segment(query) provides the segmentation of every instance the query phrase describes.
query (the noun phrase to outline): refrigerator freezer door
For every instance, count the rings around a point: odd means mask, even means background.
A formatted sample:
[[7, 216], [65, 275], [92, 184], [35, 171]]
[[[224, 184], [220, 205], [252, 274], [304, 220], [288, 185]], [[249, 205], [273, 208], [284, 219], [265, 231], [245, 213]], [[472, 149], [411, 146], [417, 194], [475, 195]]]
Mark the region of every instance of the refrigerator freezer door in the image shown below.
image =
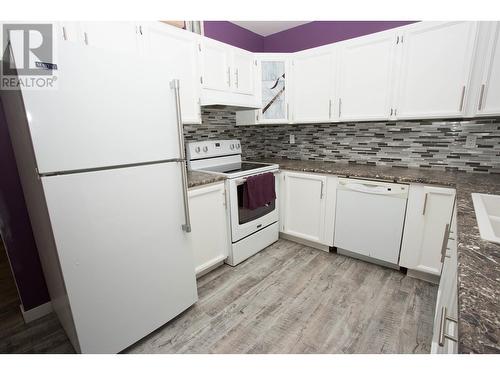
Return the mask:
[[194, 260], [187, 243], [187, 236], [180, 227], [184, 222], [182, 200], [180, 163], [172, 162], [141, 166], [55, 176], [43, 177], [42, 181], [62, 272], [68, 295], [79, 342], [82, 353], [116, 353], [131, 345], [182, 312], [197, 300]]
[[[176, 126], [175, 98], [169, 84], [173, 78], [167, 68], [132, 51], [126, 52], [118, 50], [100, 48], [60, 41], [52, 62], [57, 64], [58, 75], [57, 88], [38, 90], [23, 89], [22, 94], [39, 173], [80, 170], [179, 158], [178, 132]], [[13, 45], [14, 50], [20, 46]]]

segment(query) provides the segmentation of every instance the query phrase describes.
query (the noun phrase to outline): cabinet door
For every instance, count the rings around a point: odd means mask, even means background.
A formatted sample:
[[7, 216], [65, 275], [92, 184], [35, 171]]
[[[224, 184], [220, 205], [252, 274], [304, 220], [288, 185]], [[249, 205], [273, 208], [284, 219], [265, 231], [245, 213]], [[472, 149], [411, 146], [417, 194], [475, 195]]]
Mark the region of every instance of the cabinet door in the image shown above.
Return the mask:
[[[182, 119], [184, 123], [201, 123], [201, 113], [199, 104], [200, 94], [200, 77], [198, 59], [198, 42], [196, 34], [183, 30], [158, 22], [144, 23], [147, 43], [147, 53], [155, 61], [163, 65], [166, 69], [172, 73], [172, 76], [180, 81], [180, 92]], [[163, 84], [170, 84], [166, 82]]]
[[417, 184], [410, 185], [404, 230], [399, 265], [411, 269], [435, 275], [440, 275], [442, 263], [441, 262], [443, 243], [447, 239], [449, 227], [452, 215], [455, 198], [455, 190], [448, 188], [434, 187]]
[[234, 76], [233, 85], [233, 91], [237, 93], [246, 94], [250, 95], [254, 94], [254, 88], [256, 60], [254, 58], [252, 53], [247, 52], [235, 49], [233, 53], [233, 72]]
[[340, 121], [365, 120], [384, 120], [390, 117], [394, 77], [394, 53], [396, 42], [396, 33], [390, 32], [355, 39], [351, 41], [343, 42], [341, 46], [341, 51], [339, 75], [339, 87], [337, 108]]
[[[81, 22], [81, 39], [86, 45], [97, 48], [110, 50], [127, 53], [138, 53], [139, 38], [142, 32], [137, 24], [133, 22], [102, 22], [90, 21], [88, 22]], [[126, 64], [128, 61], [117, 61], [116, 64]]]
[[294, 78], [293, 87], [293, 121], [298, 123], [319, 122], [328, 122], [332, 120], [333, 113], [334, 57], [334, 50], [328, 50], [330, 51], [298, 53], [292, 62], [292, 69]]
[[224, 44], [208, 38], [203, 38], [201, 45], [201, 52], [202, 86], [203, 88], [213, 90], [226, 91], [230, 89], [231, 85], [230, 51], [230, 47]]
[[433, 333], [431, 349], [431, 353], [448, 354], [456, 354], [458, 350], [457, 343], [449, 339], [444, 338], [443, 345], [439, 345], [440, 333], [441, 330], [452, 336], [457, 336], [458, 332], [458, 328], [456, 323], [446, 318], [443, 326], [441, 326], [442, 317], [444, 313], [443, 307], [446, 307], [446, 315], [456, 319], [458, 315], [457, 292], [457, 247], [455, 237], [448, 239], [448, 246], [447, 255], [444, 261], [437, 295]]
[[196, 273], [199, 274], [225, 259], [228, 255], [229, 238], [228, 233], [224, 183], [189, 190], [189, 199], [191, 219], [192, 231], [190, 235], [190, 243], [194, 255], [195, 263]]
[[479, 115], [500, 115], [500, 23], [497, 22], [492, 30], [488, 55], [485, 62], [485, 68], [480, 93], [479, 101], [476, 114]]
[[262, 95], [262, 107], [259, 114], [257, 114], [257, 122], [262, 123], [287, 123], [289, 118], [288, 90], [288, 61], [278, 59], [276, 60], [261, 60], [261, 67]]
[[325, 210], [326, 204], [325, 193], [327, 178], [321, 175], [288, 172], [284, 173], [283, 190], [284, 194], [283, 207], [283, 216], [284, 220], [282, 230], [284, 233], [307, 240], [322, 243], [324, 238]]
[[423, 22], [412, 27], [403, 35], [402, 52], [401, 70], [397, 100], [397, 117], [402, 119], [411, 118], [428, 118], [459, 117], [463, 116], [466, 105], [468, 84], [470, 77], [476, 30], [476, 22]]

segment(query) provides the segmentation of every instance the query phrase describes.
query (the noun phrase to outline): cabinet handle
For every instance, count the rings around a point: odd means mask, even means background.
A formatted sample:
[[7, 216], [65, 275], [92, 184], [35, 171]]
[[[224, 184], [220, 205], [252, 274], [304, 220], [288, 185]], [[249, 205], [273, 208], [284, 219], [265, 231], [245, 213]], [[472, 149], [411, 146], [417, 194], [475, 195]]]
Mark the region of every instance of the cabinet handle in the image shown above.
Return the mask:
[[231, 84], [231, 69], [229, 66], [227, 69], [227, 84], [230, 88]]
[[423, 208], [422, 215], [425, 215], [426, 211], [426, 206], [428, 197], [428, 193], [425, 193], [424, 203]]
[[325, 182], [321, 181], [321, 188], [320, 195], [320, 199], [323, 199], [324, 193], [323, 194], [324, 187], [324, 183]]
[[237, 89], [239, 86], [239, 70], [238, 67], [235, 71], [235, 83]]
[[446, 224], [444, 233], [441, 251], [441, 263], [443, 262], [446, 254], [446, 250], [448, 241], [449, 233], [449, 224]]
[[87, 32], [84, 32], [84, 41], [87, 46], [88, 44], [88, 37]]
[[339, 98], [339, 112], [338, 110], [339, 114], [339, 119], [341, 116], [342, 101], [342, 100], [343, 99]]
[[65, 27], [63, 25], [62, 29], [63, 35], [63, 39], [66, 40], [67, 40], [67, 36]]
[[446, 321], [451, 321], [457, 324], [458, 324], [458, 320], [452, 317], [447, 315], [447, 310], [446, 306], [442, 306], [442, 307], [439, 332], [439, 339], [438, 343], [440, 347], [444, 346], [444, 339], [448, 339], [455, 342], [459, 341], [457, 336], [453, 336], [445, 332], [446, 325]]
[[331, 119], [332, 115], [332, 101], [333, 100], [329, 99], [329, 119]]
[[485, 84], [482, 84], [481, 86], [480, 97], [479, 101], [478, 110], [481, 110], [482, 108], [483, 99], [485, 87]]
[[287, 102], [287, 110], [286, 111], [287, 115], [287, 119], [290, 120], [289, 111], [289, 105]]
[[466, 86], [463, 86], [462, 89], [460, 104], [459, 109], [460, 113], [463, 109], [464, 101]]

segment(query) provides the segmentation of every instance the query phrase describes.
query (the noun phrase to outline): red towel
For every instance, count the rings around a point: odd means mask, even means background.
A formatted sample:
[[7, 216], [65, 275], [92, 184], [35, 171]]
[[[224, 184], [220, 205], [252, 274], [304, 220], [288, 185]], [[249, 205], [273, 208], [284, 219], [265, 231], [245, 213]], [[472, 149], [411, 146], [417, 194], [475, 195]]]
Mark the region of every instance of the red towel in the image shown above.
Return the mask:
[[273, 173], [264, 173], [257, 175], [248, 177], [244, 186], [243, 199], [243, 207], [252, 210], [266, 205], [276, 199], [275, 186], [275, 178]]

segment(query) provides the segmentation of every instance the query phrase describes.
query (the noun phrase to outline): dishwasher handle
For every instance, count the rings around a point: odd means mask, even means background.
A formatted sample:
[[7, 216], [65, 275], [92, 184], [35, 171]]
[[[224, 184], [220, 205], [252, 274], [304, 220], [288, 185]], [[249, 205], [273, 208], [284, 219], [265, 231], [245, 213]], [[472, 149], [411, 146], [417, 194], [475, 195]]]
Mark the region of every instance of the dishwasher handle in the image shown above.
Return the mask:
[[365, 184], [350, 182], [349, 183], [341, 184], [342, 188], [346, 190], [349, 190], [363, 193], [381, 195], [398, 195], [402, 193], [396, 189], [385, 186], [377, 185]]

